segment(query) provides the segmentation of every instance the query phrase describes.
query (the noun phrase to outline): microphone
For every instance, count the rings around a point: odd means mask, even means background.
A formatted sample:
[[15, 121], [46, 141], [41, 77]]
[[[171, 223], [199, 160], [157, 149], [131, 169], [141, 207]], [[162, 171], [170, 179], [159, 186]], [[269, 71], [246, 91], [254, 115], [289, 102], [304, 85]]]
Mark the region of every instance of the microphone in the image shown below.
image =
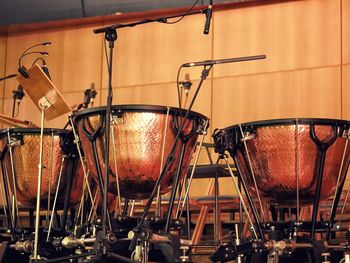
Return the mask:
[[203, 33], [206, 34], [208, 34], [209, 33], [210, 25], [212, 17], [213, 7], [213, 0], [210, 0], [209, 3], [207, 10], [205, 11], [206, 19]]
[[93, 83], [91, 83], [90, 89], [91, 87], [90, 95], [91, 99], [90, 103], [91, 101], [91, 105], [93, 108], [94, 100], [95, 96], [96, 98], [97, 93], [95, 89], [95, 84]]
[[188, 67], [205, 66], [217, 64], [231, 63], [238, 62], [254, 60], [265, 59], [266, 57], [266, 55], [259, 55], [255, 56], [242, 57], [234, 58], [223, 59], [213, 60], [206, 60], [197, 62], [193, 62], [182, 64], [181, 68], [182, 67]]
[[48, 56], [49, 54], [48, 52], [40, 51], [31, 51], [33, 52], [23, 53], [18, 62], [19, 65], [18, 72], [22, 74], [20, 75], [23, 75], [23, 77], [28, 78], [29, 76], [27, 72], [25, 67], [23, 66], [22, 66], [21, 62], [24, 57], [32, 54], [39, 54], [43, 56]]
[[96, 97], [97, 93], [95, 90], [95, 84], [93, 83], [91, 83], [90, 88], [86, 89], [84, 92], [84, 100], [82, 104], [82, 107], [87, 108], [90, 102], [93, 107], [94, 98]]
[[33, 47], [42, 46], [50, 46], [51, 44], [52, 43], [48, 41], [46, 42], [45, 42], [33, 45], [28, 48], [22, 53], [21, 57], [25, 55], [29, 50], [35, 48]]
[[190, 76], [187, 72], [185, 75], [185, 81], [181, 81], [180, 80], [179, 85], [182, 85], [183, 89], [184, 88], [186, 95], [188, 94], [190, 87], [191, 89], [192, 83], [190, 80]]
[[45, 60], [42, 59], [43, 66], [41, 67], [44, 72], [51, 81], [51, 76], [50, 76], [48, 68]]
[[13, 98], [19, 102], [21, 100], [22, 100], [25, 95], [24, 90], [23, 92], [23, 87], [20, 85], [18, 85], [18, 89], [16, 90], [11, 91], [13, 92]]
[[89, 103], [90, 103], [91, 99], [91, 89], [87, 89], [84, 91], [84, 95], [83, 106], [82, 104], [83, 108], [87, 108]]

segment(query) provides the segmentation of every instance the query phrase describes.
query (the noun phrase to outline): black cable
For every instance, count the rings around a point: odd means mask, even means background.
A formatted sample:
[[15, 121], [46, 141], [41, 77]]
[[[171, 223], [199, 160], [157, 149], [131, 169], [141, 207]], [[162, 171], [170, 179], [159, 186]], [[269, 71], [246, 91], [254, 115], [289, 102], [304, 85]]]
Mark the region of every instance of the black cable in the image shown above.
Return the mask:
[[158, 22], [166, 24], [175, 24], [181, 21], [187, 14], [191, 12], [196, 5], [197, 5], [200, 0], [196, 0], [194, 4], [185, 12], [185, 14], [178, 19], [174, 21], [170, 22], [169, 23], [166, 19], [164, 20], [165, 19], [160, 19]]
[[43, 56], [48, 56], [49, 54], [48, 52], [40, 51], [31, 51], [33, 52], [29, 52], [22, 55], [18, 61], [18, 65], [21, 69], [22, 65], [21, 62], [24, 57], [32, 54], [39, 54]]
[[82, 13], [83, 17], [86, 17], [85, 5], [84, 0], [81, 0]]
[[180, 72], [183, 66], [181, 65], [178, 70], [177, 75], [176, 82], [177, 88], [178, 98], [179, 108], [181, 111], [182, 103], [182, 93], [180, 89], [179, 82], [179, 80]]
[[46, 61], [41, 57], [37, 57], [39, 58], [36, 58], [32, 64], [33, 67], [37, 61], [41, 60], [42, 63], [46, 63]]

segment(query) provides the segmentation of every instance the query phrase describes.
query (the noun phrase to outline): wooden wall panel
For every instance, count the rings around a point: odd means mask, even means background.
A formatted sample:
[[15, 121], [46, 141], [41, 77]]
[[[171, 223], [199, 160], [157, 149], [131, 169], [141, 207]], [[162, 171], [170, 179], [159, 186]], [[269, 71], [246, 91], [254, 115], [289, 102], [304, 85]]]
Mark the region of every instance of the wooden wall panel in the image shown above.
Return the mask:
[[[5, 76], [5, 72], [6, 64], [5, 65], [6, 59], [6, 52], [7, 40], [6, 36], [0, 36], [0, 78], [1, 78]], [[3, 98], [3, 94], [5, 85], [5, 81], [1, 81], [0, 84], [0, 98]], [[2, 107], [0, 110], [1, 111], [2, 111]]]
[[[126, 28], [118, 30], [118, 37], [114, 59], [113, 82], [113, 87], [118, 87], [157, 83], [167, 83], [175, 81], [178, 68], [183, 63], [211, 58], [212, 42], [212, 35], [203, 35], [203, 29], [205, 18], [203, 15], [194, 15], [186, 18], [179, 23], [172, 25], [158, 23], [154, 23], [138, 26], [134, 28]], [[103, 62], [103, 87], [107, 88], [107, 72], [105, 64]], [[193, 75], [198, 79], [200, 75], [198, 69], [195, 69]]]
[[212, 125], [215, 127], [224, 127], [239, 123], [267, 119], [298, 117], [306, 117], [315, 118], [319, 117], [334, 118], [340, 118], [341, 112], [340, 99], [341, 101], [340, 78], [340, 66], [326, 68], [272, 73], [248, 76], [242, 76], [218, 79], [214, 80], [213, 109], [213, 118]]
[[[113, 94], [113, 104], [139, 104], [160, 105], [165, 106], [178, 107], [178, 99], [176, 85], [174, 82], [169, 84], [160, 84], [137, 86], [120, 88], [114, 89]], [[198, 112], [210, 118], [211, 110], [210, 104], [211, 102], [211, 84], [209, 80], [208, 82], [204, 82], [193, 108], [193, 110]], [[187, 106], [188, 106], [195, 90], [198, 81], [193, 81], [192, 87], [189, 93]], [[102, 100], [101, 105], [106, 105], [105, 101], [107, 94], [107, 90], [103, 90], [101, 97]]]
[[343, 66], [343, 70], [342, 75], [343, 79], [342, 80], [342, 117], [343, 119], [350, 120], [350, 76], [350, 64]]
[[[92, 33], [93, 27], [80, 27], [76, 28], [64, 28], [60, 30], [47, 31], [43, 32], [31, 32], [18, 35], [16, 34], [8, 36], [7, 66], [6, 71], [7, 74], [16, 73], [18, 68], [18, 59], [24, 50], [34, 44], [48, 41], [52, 41], [52, 46], [46, 47], [39, 47], [34, 50], [40, 51], [44, 50], [50, 53], [49, 57], [45, 58], [47, 62], [52, 79], [56, 86], [62, 91], [67, 92], [83, 90], [89, 87], [91, 83], [95, 83], [97, 88], [100, 86], [101, 80], [102, 36], [97, 36]], [[10, 97], [12, 93], [12, 89], [16, 89], [18, 84], [16, 80], [12, 80], [9, 84], [5, 97]], [[29, 68], [36, 56], [29, 56], [22, 60], [24, 65]]]
[[349, 64], [350, 62], [350, 0], [342, 0], [342, 40], [343, 63], [345, 64]]
[[265, 61], [230, 64], [214, 67], [214, 77], [218, 77], [235, 75], [292, 70], [303, 68], [320, 67], [340, 64], [340, 0], [308, 0], [259, 6], [225, 11], [214, 14], [214, 48], [213, 53], [215, 58], [224, 58], [266, 54], [267, 58]]

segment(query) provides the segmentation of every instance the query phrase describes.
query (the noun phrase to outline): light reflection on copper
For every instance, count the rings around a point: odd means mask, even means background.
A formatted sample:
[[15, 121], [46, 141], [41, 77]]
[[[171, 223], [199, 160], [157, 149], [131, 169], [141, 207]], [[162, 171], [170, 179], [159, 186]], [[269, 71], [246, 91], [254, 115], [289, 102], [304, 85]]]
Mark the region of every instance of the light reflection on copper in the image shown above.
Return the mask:
[[[14, 174], [17, 196], [18, 201], [23, 205], [34, 207], [36, 202], [39, 157], [40, 131], [36, 128], [25, 128], [21, 129], [9, 129], [11, 138], [21, 138], [19, 143], [12, 145], [12, 150]], [[61, 149], [61, 139], [67, 133], [61, 130], [60, 132], [54, 131], [54, 136], [51, 132], [45, 132], [43, 139], [43, 165], [42, 176], [41, 199], [41, 206], [46, 208], [49, 193], [52, 201], [56, 191], [61, 165], [63, 165], [61, 182], [59, 187], [58, 200], [58, 209], [62, 206], [65, 198], [68, 181], [68, 171], [73, 162], [67, 160], [62, 164], [62, 156], [68, 154]], [[82, 191], [83, 176], [79, 168], [74, 169], [79, 171], [73, 174], [73, 184], [70, 204], [74, 204], [80, 199]], [[5, 159], [10, 187], [12, 192], [14, 191], [14, 183], [12, 173], [10, 156], [7, 152]], [[7, 137], [3, 136], [0, 141], [2, 151], [7, 144]], [[78, 165], [78, 161], [76, 161], [75, 167]]]
[[[110, 146], [110, 161], [109, 165], [110, 169], [110, 184], [109, 191], [115, 193], [116, 185], [116, 174], [114, 162], [114, 156], [116, 156], [121, 195], [130, 199], [144, 199], [148, 198], [159, 176], [164, 138], [166, 132], [167, 135], [165, 142], [165, 157], [169, 154], [176, 135], [176, 130], [174, 126], [174, 118], [177, 118], [171, 114], [167, 121], [166, 112], [160, 112], [146, 111], [142, 112], [129, 110], [130, 111], [124, 111], [117, 121], [114, 121], [113, 133], [115, 143], [116, 153], [112, 153], [114, 147]], [[91, 143], [83, 132], [82, 125], [85, 125], [88, 131], [92, 133], [97, 129], [100, 118], [100, 114], [88, 114], [77, 121], [77, 126], [82, 145], [87, 161], [88, 167], [97, 179], [97, 172], [93, 156], [93, 149]], [[173, 163], [165, 173], [165, 177], [161, 185], [161, 193], [163, 194], [170, 191], [180, 154], [181, 144], [181, 140], [176, 147]], [[181, 177], [183, 177], [190, 162], [192, 154], [198, 135], [195, 132], [188, 141], [186, 146], [183, 163], [181, 170]], [[105, 136], [103, 127], [101, 134], [96, 139], [96, 143], [101, 171], [105, 170], [104, 159], [105, 150], [104, 146]], [[185, 124], [184, 134], [189, 134], [194, 127], [198, 124], [198, 120], [194, 118]]]
[[[272, 125], [267, 122], [266, 126], [255, 127], [253, 132], [254, 138], [246, 141], [252, 164], [252, 168], [257, 181], [258, 190], [261, 194], [265, 202], [277, 205], [284, 205], [291, 206], [295, 205], [297, 189], [296, 177], [298, 173], [300, 203], [306, 205], [311, 204], [315, 196], [316, 180], [316, 165], [319, 159], [319, 155], [315, 144], [310, 137], [310, 126], [307, 124], [298, 124], [297, 137], [295, 131], [296, 127], [293, 123], [289, 125], [279, 124]], [[345, 148], [345, 138], [338, 136], [334, 144], [327, 150], [322, 183], [321, 194], [321, 200], [326, 200], [334, 194], [342, 158]], [[243, 178], [248, 185], [249, 189], [250, 195], [256, 198], [256, 192], [247, 161], [247, 157], [243, 150], [239, 149], [236, 154], [237, 158], [237, 164], [241, 169]], [[331, 125], [316, 125], [315, 129], [317, 137], [324, 142], [333, 136]], [[347, 149], [344, 167], [348, 166], [350, 159], [350, 153]], [[344, 181], [346, 174], [345, 168], [341, 172], [340, 182]], [[298, 144], [298, 155], [295, 154]], [[298, 156], [298, 162], [296, 156]]]

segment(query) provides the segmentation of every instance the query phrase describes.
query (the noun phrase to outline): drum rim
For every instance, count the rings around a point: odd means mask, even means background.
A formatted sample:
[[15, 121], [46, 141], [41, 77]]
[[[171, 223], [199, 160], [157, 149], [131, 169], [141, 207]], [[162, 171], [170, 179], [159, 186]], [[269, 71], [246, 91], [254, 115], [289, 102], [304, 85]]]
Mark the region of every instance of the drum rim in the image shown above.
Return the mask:
[[[36, 127], [34, 128], [11, 128], [1, 129], [0, 132], [0, 137], [2, 137], [6, 136], [8, 132], [11, 134], [18, 134], [29, 135], [36, 134], [40, 135], [41, 129]], [[52, 132], [53, 133], [56, 135], [64, 135], [70, 132], [68, 131], [70, 130], [55, 128], [44, 128], [43, 132], [46, 137], [48, 133], [50, 136]]]
[[319, 118], [283, 118], [279, 119], [275, 119], [263, 120], [248, 122], [232, 125], [224, 128], [222, 130], [226, 130], [236, 129], [240, 127], [244, 128], [259, 127], [280, 126], [288, 124], [296, 124], [296, 122], [303, 125], [307, 124], [324, 125], [333, 125], [335, 124], [339, 126], [340, 125], [349, 125], [350, 127], [350, 121], [346, 120], [339, 119]]
[[[168, 106], [157, 105], [137, 104], [123, 104], [121, 105], [112, 105], [112, 113], [113, 113], [117, 110], [132, 110], [136, 112], [139, 111], [146, 110], [156, 112], [162, 112], [166, 113], [169, 107], [169, 112], [172, 113], [179, 112], [180, 110], [179, 108]], [[106, 106], [98, 106], [100, 107], [96, 107], [90, 108], [74, 113], [72, 117], [77, 120], [81, 119], [87, 116], [97, 115], [98, 114], [106, 111]], [[190, 111], [189, 115], [190, 119], [196, 117], [201, 119], [208, 120], [209, 118], [202, 114], [194, 111]], [[186, 109], [182, 109], [184, 114], [186, 111]]]

